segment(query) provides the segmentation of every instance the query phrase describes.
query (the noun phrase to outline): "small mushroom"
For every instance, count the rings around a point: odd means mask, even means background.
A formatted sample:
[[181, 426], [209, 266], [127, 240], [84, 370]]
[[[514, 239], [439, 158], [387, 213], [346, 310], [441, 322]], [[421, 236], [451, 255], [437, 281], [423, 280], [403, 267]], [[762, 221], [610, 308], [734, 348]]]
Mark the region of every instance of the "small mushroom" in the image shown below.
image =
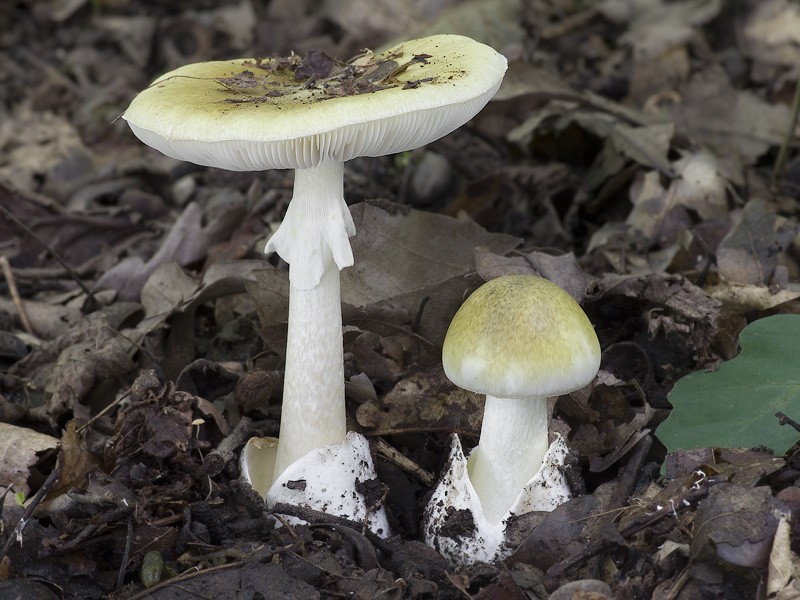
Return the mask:
[[[439, 535], [452, 498], [462, 498], [462, 508], [470, 507], [480, 539], [491, 540], [490, 548], [481, 550], [482, 560], [494, 556], [502, 544], [503, 521], [513, 514], [535, 510], [550, 510], [570, 497], [561, 468], [567, 453], [566, 446], [559, 435], [551, 448], [548, 439], [547, 398], [571, 392], [590, 384], [599, 369], [601, 351], [593, 326], [579, 305], [567, 292], [548, 280], [530, 275], [510, 275], [497, 278], [483, 285], [466, 300], [451, 322], [443, 347], [443, 367], [449, 379], [462, 388], [487, 395], [479, 443], [466, 461], [468, 482], [451, 474], [464, 460], [458, 440], [454, 440], [447, 471], [430, 502], [426, 519], [426, 536], [429, 542], [440, 547], [443, 540]], [[471, 557], [456, 549], [457, 562]]]
[[348, 238], [356, 231], [343, 195], [343, 162], [359, 156], [379, 156], [415, 149], [454, 131], [479, 112], [497, 91], [506, 69], [506, 59], [491, 48], [460, 35], [439, 35], [403, 43], [384, 53], [341, 64], [316, 51], [300, 62], [299, 57], [223, 61], [192, 64], [163, 75], [135, 98], [123, 116], [137, 137], [167, 155], [198, 164], [237, 171], [280, 169], [295, 169], [294, 193], [283, 222], [267, 244], [266, 252], [276, 251], [290, 266], [290, 303], [281, 426], [276, 461], [267, 479], [273, 483], [288, 466], [317, 447], [342, 443], [346, 434], [339, 270], [354, 263]]

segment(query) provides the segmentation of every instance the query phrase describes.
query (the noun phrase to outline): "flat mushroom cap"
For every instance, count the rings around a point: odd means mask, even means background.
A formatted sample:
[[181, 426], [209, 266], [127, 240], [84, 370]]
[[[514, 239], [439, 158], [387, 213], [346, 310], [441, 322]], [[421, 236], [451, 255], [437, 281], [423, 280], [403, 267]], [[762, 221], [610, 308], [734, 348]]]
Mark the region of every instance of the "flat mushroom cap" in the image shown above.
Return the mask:
[[510, 275], [493, 279], [476, 290], [462, 305], [451, 322], [443, 347], [443, 366], [448, 378], [459, 387], [499, 398], [513, 398], [518, 399], [556, 396], [580, 389], [592, 381], [599, 368], [601, 351], [593, 326], [577, 302], [559, 286], [543, 278], [529, 275]]
[[328, 60], [333, 69], [324, 77], [295, 80], [296, 71], [285, 67], [286, 59], [244, 59], [191, 64], [165, 74], [137, 96], [123, 115], [137, 137], [168, 156], [202, 165], [240, 171], [280, 168], [295, 169], [309, 168], [328, 161], [342, 162], [360, 156], [379, 156], [405, 151], [427, 144], [457, 129], [482, 109], [498, 89], [508, 64], [505, 58], [493, 49], [464, 36], [439, 35], [409, 41], [372, 58], [366, 64], [340, 65]]

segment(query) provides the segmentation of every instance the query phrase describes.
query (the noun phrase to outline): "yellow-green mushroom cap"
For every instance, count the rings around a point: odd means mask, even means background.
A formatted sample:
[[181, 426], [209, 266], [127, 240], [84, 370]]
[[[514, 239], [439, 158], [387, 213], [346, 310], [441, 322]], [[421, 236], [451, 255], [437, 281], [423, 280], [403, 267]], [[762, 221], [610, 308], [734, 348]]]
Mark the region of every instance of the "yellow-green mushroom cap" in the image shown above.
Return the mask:
[[497, 397], [519, 399], [556, 396], [580, 389], [592, 381], [599, 369], [601, 352], [598, 340], [591, 322], [576, 301], [559, 286], [543, 278], [529, 275], [510, 275], [493, 279], [476, 290], [462, 305], [451, 322], [443, 345], [443, 365], [446, 374], [451, 381], [464, 389]]
[[137, 137], [168, 156], [206, 166], [239, 171], [279, 168], [294, 169], [311, 168], [327, 161], [343, 162], [358, 156], [380, 156], [409, 150], [433, 141], [455, 130], [479, 112], [497, 91], [507, 67], [507, 60], [492, 48], [468, 38], [456, 35], [439, 35], [408, 41], [371, 59], [366, 67], [345, 68], [318, 80], [295, 80], [295, 71], [281, 66], [277, 59], [244, 59], [191, 64], [163, 75], [134, 99], [123, 116]]

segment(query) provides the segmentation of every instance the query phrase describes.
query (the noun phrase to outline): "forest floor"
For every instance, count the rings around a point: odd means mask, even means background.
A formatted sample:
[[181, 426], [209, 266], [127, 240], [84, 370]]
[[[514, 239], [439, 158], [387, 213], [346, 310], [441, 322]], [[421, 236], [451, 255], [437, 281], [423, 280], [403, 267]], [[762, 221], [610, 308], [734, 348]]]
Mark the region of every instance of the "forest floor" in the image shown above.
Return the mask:
[[[791, 112], [800, 72], [800, 6], [788, 0], [271, 0], [23, 0], [0, 5], [0, 549], [0, 599], [371, 598], [518, 600], [528, 598], [700, 599], [800, 598], [796, 536], [800, 531], [800, 456], [791, 419], [800, 420], [795, 379], [795, 315], [800, 314], [800, 155]], [[230, 172], [173, 160], [140, 143], [120, 117], [134, 96], [160, 74], [193, 62], [241, 57], [305, 55], [315, 49], [340, 59], [439, 32], [464, 34], [492, 46], [510, 60], [505, 80], [495, 98], [469, 124], [417, 151], [346, 162], [344, 189], [358, 232], [351, 239], [356, 266], [341, 272], [348, 425], [370, 439], [393, 536], [379, 539], [355, 525], [308, 512], [310, 525], [280, 527], [241, 477], [238, 457], [248, 437], [278, 435], [288, 308], [287, 264], [262, 252], [292, 198], [292, 171]], [[441, 347], [448, 324], [465, 297], [486, 280], [509, 273], [539, 274], [559, 284], [581, 303], [600, 337], [603, 364], [593, 385], [556, 401], [551, 429], [564, 435], [573, 456], [572, 499], [555, 510], [521, 519], [513, 553], [500, 563], [454, 566], [422, 541], [420, 520], [455, 431], [468, 449], [478, 442], [483, 398], [454, 388], [441, 371]], [[763, 347], [753, 342], [750, 360], [765, 367], [742, 385], [748, 396], [737, 404], [730, 392], [735, 372], [748, 373], [739, 336], [750, 324], [775, 324], [775, 314], [792, 316]], [[703, 370], [718, 376], [694, 402], [672, 388], [686, 376]], [[768, 386], [781, 388], [780, 404], [760, 402]], [[160, 553], [165, 569], [143, 560], [151, 550]]]

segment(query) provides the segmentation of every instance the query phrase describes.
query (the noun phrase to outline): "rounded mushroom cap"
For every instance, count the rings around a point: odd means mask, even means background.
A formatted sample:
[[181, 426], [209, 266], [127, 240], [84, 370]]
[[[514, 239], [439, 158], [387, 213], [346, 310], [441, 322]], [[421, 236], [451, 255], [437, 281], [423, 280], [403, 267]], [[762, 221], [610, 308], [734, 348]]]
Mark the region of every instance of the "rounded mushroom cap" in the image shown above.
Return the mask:
[[592, 381], [599, 369], [601, 350], [591, 322], [575, 300], [559, 286], [543, 278], [529, 275], [508, 275], [489, 281], [473, 293], [457, 311], [447, 332], [443, 348], [443, 365], [446, 374], [451, 381], [464, 389], [497, 397], [518, 399], [556, 396], [580, 389]]
[[[482, 109], [498, 89], [508, 64], [505, 58], [493, 49], [464, 36], [439, 35], [409, 41], [370, 59], [348, 64], [338, 63], [320, 53], [307, 56], [309, 63], [304, 69], [299, 58], [247, 59], [190, 64], [162, 76], [135, 98], [123, 116], [137, 137], [168, 156], [202, 165], [240, 171], [279, 168], [309, 168], [327, 161], [345, 161], [358, 156], [379, 156], [409, 150], [431, 142], [460, 127]], [[297, 79], [300, 73], [311, 73], [311, 77]]]

